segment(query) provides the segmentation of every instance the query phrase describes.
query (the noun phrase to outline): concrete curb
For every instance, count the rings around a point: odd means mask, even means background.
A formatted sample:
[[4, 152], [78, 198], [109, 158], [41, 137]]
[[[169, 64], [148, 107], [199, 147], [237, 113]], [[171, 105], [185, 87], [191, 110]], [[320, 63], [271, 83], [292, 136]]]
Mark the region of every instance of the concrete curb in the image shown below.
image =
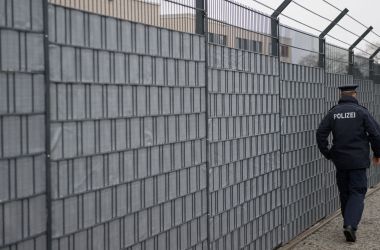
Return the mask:
[[[282, 250], [290, 250], [297, 246], [300, 243], [305, 239], [314, 233], [327, 224], [332, 220], [338, 216], [340, 215], [340, 209], [339, 209], [331, 215], [330, 216], [323, 219], [316, 224], [305, 231], [298, 236], [294, 239], [277, 249]], [[380, 184], [378, 184], [369, 189], [367, 193], [366, 198], [370, 196], [374, 193], [380, 190]]]

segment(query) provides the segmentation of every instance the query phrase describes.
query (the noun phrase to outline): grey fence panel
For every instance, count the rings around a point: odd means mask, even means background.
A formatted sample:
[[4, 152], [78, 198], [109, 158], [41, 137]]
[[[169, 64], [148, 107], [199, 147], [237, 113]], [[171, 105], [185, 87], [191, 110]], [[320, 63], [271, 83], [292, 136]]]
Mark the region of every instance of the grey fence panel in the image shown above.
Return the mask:
[[31, 1], [27, 0], [19, 0], [17, 1], [0, 1], [0, 249], [16, 249], [41, 250], [46, 249], [46, 196], [45, 173], [46, 169], [45, 138], [45, 95], [43, 16], [42, 0]]
[[[367, 108], [374, 117], [376, 117], [376, 113], [375, 98], [376, 94], [375, 89], [375, 85], [373, 81], [371, 80], [365, 80], [355, 79], [354, 82], [355, 84], [359, 85], [358, 92], [358, 97], [360, 104]], [[380, 168], [373, 166], [371, 163], [371, 165], [367, 172], [368, 180], [368, 187], [372, 187], [379, 183], [380, 172]], [[372, 158], [372, 153], [371, 156]]]
[[[336, 105], [339, 99], [339, 92], [338, 87], [345, 85], [353, 85], [353, 77], [349, 75], [341, 74], [326, 73], [325, 92], [326, 99], [325, 104], [325, 114], [334, 106]], [[326, 170], [325, 168], [326, 190], [325, 188], [326, 193], [325, 197], [326, 201], [326, 216], [334, 212], [340, 208], [339, 195], [338, 190], [336, 184], [336, 178], [335, 174], [336, 172], [335, 167], [331, 161], [325, 160], [326, 164], [325, 163]], [[331, 142], [331, 136], [330, 138], [330, 144]]]
[[354, 79], [354, 84], [356, 84], [359, 86], [357, 90], [358, 92], [358, 100], [361, 105], [368, 109], [371, 114], [374, 114], [374, 84], [372, 80], [368, 80]]
[[326, 42], [325, 51], [326, 55], [325, 56], [325, 71], [329, 73], [334, 74], [346, 75], [350, 72], [348, 72], [349, 67], [349, 54], [347, 50], [347, 49], [339, 47], [338, 46], [327, 43]]
[[373, 108], [374, 106], [374, 117], [376, 120], [376, 121], [380, 122], [380, 83], [375, 82], [374, 85], [374, 97], [373, 99], [374, 103]]
[[317, 146], [315, 134], [325, 110], [324, 104], [325, 100], [324, 87], [324, 70], [322, 69], [286, 63], [281, 63], [281, 158], [282, 162], [281, 166], [282, 172], [282, 200], [283, 212], [282, 221], [284, 230], [283, 243], [287, 242], [320, 220], [325, 216], [325, 210], [324, 201], [325, 197], [324, 186], [324, 162]]
[[[380, 122], [380, 85], [378, 81], [374, 81], [374, 83], [373, 90], [374, 88], [373, 95], [374, 95], [373, 99], [373, 103], [374, 117], [379, 124]], [[380, 169], [377, 167], [374, 169], [373, 170], [371, 178], [371, 185], [375, 185], [379, 183], [380, 183]]]
[[[137, 0], [126, 1], [118, 0], [95, 4], [91, 1], [71, 1], [49, 0], [49, 37], [50, 103], [45, 104], [45, 80], [43, 0], [0, 0], [0, 250], [43, 250], [51, 243], [54, 250], [185, 249], [272, 249], [292, 239], [316, 222], [340, 208], [334, 166], [322, 158], [315, 141], [315, 131], [324, 114], [338, 101], [338, 86], [355, 83], [360, 85], [359, 100], [380, 120], [380, 85], [368, 80], [353, 80], [353, 76], [334, 74], [347, 72], [347, 51], [329, 44], [326, 53], [326, 71], [315, 67], [318, 60], [318, 39], [303, 32], [302, 40], [298, 35], [299, 31], [284, 26], [280, 26], [280, 59], [272, 55], [272, 19], [233, 1], [208, 1], [208, 44], [205, 48], [205, 36], [195, 35], [195, 17], [202, 17], [195, 0], [184, 3], [161, 0], [154, 3]], [[359, 78], [368, 77], [368, 59], [356, 57], [354, 75]], [[46, 111], [49, 112], [51, 159], [46, 161]], [[380, 182], [380, 169], [371, 167], [368, 172], [370, 187]], [[47, 206], [52, 212], [52, 243], [47, 241]], [[51, 203], [47, 204], [46, 183], [48, 177], [51, 182]], [[243, 17], [237, 21], [219, 14], [228, 12]], [[172, 21], [172, 12], [180, 15]], [[47, 177], [46, 162], [51, 165]]]
[[206, 249], [207, 229], [206, 153], [205, 56], [204, 37], [192, 34], [178, 32], [56, 6], [49, 5], [51, 78], [51, 101], [52, 175], [53, 249], [164, 249]]
[[278, 58], [241, 50], [210, 44], [208, 48], [209, 54], [209, 104], [210, 170], [210, 239], [211, 249], [272, 249], [281, 243], [281, 209], [280, 176], [280, 137], [279, 92], [279, 75]]

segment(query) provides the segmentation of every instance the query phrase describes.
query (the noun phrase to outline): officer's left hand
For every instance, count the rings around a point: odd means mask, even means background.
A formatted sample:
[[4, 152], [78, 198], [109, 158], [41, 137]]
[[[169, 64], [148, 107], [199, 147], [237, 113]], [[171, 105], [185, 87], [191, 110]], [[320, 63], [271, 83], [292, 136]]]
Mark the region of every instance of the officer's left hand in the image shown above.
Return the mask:
[[373, 156], [373, 161], [374, 165], [375, 165], [379, 166], [380, 164], [380, 158], [374, 157]]

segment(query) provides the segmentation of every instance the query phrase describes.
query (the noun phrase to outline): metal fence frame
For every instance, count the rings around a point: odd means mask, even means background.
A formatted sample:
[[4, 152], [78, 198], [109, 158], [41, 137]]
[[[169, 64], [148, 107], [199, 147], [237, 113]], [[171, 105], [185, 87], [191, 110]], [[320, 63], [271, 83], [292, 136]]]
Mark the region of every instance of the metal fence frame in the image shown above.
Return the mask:
[[[119, 33], [122, 22], [128, 22], [143, 29], [159, 29], [169, 33], [169, 47], [178, 46], [178, 51], [162, 56], [167, 60], [175, 60], [174, 67], [179, 69], [178, 62], [183, 59], [192, 62], [194, 49], [199, 49], [197, 63], [203, 64], [195, 72], [204, 72], [204, 84], [197, 95], [190, 89], [188, 95], [178, 91], [180, 97], [191, 99], [196, 95], [202, 107], [200, 111], [205, 116], [193, 117], [188, 114], [173, 114], [175, 121], [178, 115], [185, 115], [186, 138], [181, 142], [181, 154], [186, 155], [186, 151], [201, 150], [201, 164], [192, 163], [180, 173], [173, 170], [163, 173], [165, 193], [173, 192], [183, 195], [169, 201], [170, 212], [177, 212], [176, 208], [181, 207], [181, 223], [173, 223], [155, 235], [150, 232], [153, 222], [147, 219], [145, 228], [136, 227], [143, 232], [134, 233], [133, 245], [118, 245], [124, 249], [159, 249], [163, 241], [167, 248], [178, 247], [192, 249], [263, 248], [272, 249], [289, 241], [301, 232], [338, 209], [338, 198], [334, 175], [335, 171], [331, 163], [322, 160], [321, 167], [326, 174], [297, 171], [298, 183], [293, 177], [291, 171], [293, 166], [306, 168], [308, 163], [294, 158], [293, 165], [285, 169], [283, 158], [288, 141], [284, 128], [278, 121], [294, 115], [283, 111], [297, 107], [297, 99], [303, 100], [313, 95], [313, 90], [324, 83], [323, 92], [309, 103], [320, 113], [329, 109], [338, 99], [331, 93], [339, 86], [354, 82], [360, 85], [359, 92], [363, 93], [363, 103], [367, 104], [376, 118], [380, 119], [380, 77], [380, 66], [365, 58], [354, 57], [349, 60], [349, 51], [341, 48], [335, 49], [347, 53], [347, 59], [342, 61], [326, 52], [326, 47], [309, 41], [304, 47], [283, 36], [282, 31], [307, 40], [322, 41], [317, 37], [281, 24], [278, 18], [260, 13], [233, 0], [192, 0], [182, 1], [162, 0], [169, 10], [177, 14], [177, 21], [171, 22], [173, 17], [168, 15], [163, 19], [152, 18], [155, 9], [150, 9], [145, 20], [143, 9], [145, 3], [139, 0], [129, 1], [130, 8], [137, 8], [137, 13], [120, 10], [124, 3], [118, 0], [102, 5], [80, 4], [67, 0], [21, 0], [14, 4], [29, 6], [31, 12], [23, 17], [8, 0], [0, 2], [0, 70], [0, 74], [38, 74], [44, 76], [44, 110], [38, 113], [19, 113], [15, 111], [0, 111], [0, 162], [16, 161], [29, 155], [7, 156], [4, 152], [6, 140], [3, 134], [8, 131], [17, 132], [9, 125], [4, 125], [5, 117], [44, 115], [44, 161], [45, 175], [36, 176], [46, 182], [43, 193], [45, 205], [46, 221], [43, 232], [31, 236], [26, 222], [22, 221], [13, 227], [11, 232], [21, 232], [20, 237], [10, 240], [5, 215], [4, 206], [18, 201], [18, 197], [0, 202], [0, 249], [7, 250], [23, 246], [32, 249], [69, 249], [76, 246], [75, 230], [68, 233], [67, 239], [61, 240], [66, 234], [58, 235], [56, 222], [59, 205], [53, 202], [61, 200], [64, 205], [65, 195], [57, 197], [55, 193], [55, 180], [57, 156], [53, 147], [55, 123], [65, 122], [70, 119], [58, 119], [52, 110], [55, 97], [68, 90], [58, 93], [53, 86], [56, 73], [54, 50], [58, 46], [62, 57], [62, 47], [73, 45], [74, 50], [95, 50], [114, 54], [154, 57], [145, 47], [144, 51], [124, 50]], [[85, 13], [83, 24], [87, 22], [90, 15], [99, 16], [101, 32], [106, 32], [99, 48], [72, 43], [73, 35], [61, 43], [48, 36], [57, 28], [55, 8], [63, 9], [66, 33], [75, 23], [67, 12]], [[289, 191], [284, 180], [291, 180], [295, 186], [307, 185], [321, 179], [321, 194], [324, 200], [320, 210], [311, 212], [301, 222], [291, 221], [290, 215], [285, 219], [288, 207], [298, 211], [293, 213], [301, 217], [300, 207], [283, 205], [285, 193]], [[18, 64], [5, 59], [6, 48], [20, 52], [23, 48], [9, 47], [3, 32], [38, 35], [44, 41], [31, 47], [24, 44], [26, 53], [34, 46], [44, 53], [42, 69], [39, 61], [29, 61], [34, 55], [29, 58], [20, 56], [21, 60]], [[116, 24], [117, 47], [107, 42], [107, 20]], [[368, 173], [370, 187], [380, 183], [380, 170], [371, 167]], [[194, 138], [187, 136], [193, 133], [190, 123], [196, 126], [204, 125], [204, 138]], [[29, 212], [29, 200], [36, 197], [28, 194], [14, 210], [21, 209], [24, 214]], [[203, 203], [201, 214], [185, 207], [190, 196], [192, 201]], [[295, 85], [310, 84], [301, 91], [293, 89], [288, 93], [283, 87], [286, 80]], [[225, 75], [223, 87], [215, 87], [213, 71]], [[342, 67], [334, 67], [334, 63], [341, 65], [345, 63], [353, 65], [352, 75], [342, 74]], [[139, 176], [136, 180], [140, 186], [136, 192], [146, 197], [146, 183]], [[111, 220], [100, 220], [108, 234], [113, 227], [109, 222], [120, 218], [111, 216]], [[83, 238], [93, 241], [93, 231], [80, 228]], [[112, 239], [103, 236], [107, 246], [89, 245], [101, 249], [117, 249], [111, 247]], [[155, 206], [164, 214], [164, 206], [155, 202], [145, 214], [152, 218], [152, 210]], [[194, 40], [184, 45], [185, 38], [199, 37], [199, 47], [194, 47]], [[256, 146], [257, 155], [239, 154], [253, 148], [253, 140]], [[252, 100], [261, 108], [259, 112], [247, 107]], [[291, 50], [306, 54], [307, 58], [301, 61]], [[134, 87], [164, 87], [135, 82]], [[240, 17], [239, 21], [221, 15], [226, 12]], [[7, 80], [0, 83], [17, 90], [12, 81]], [[61, 80], [66, 87], [75, 83], [75, 79]], [[111, 198], [116, 200], [117, 190], [111, 185]], [[142, 45], [137, 42], [133, 44], [137, 50], [142, 46], [151, 46], [148, 41]], [[182, 236], [182, 242], [170, 243], [174, 236]], [[141, 219], [141, 214], [136, 212], [133, 216], [134, 224]], [[293, 134], [302, 141], [303, 128]], [[195, 181], [199, 189], [192, 193], [191, 180]], [[285, 68], [294, 68], [293, 76], [286, 75]], [[222, 152], [235, 152], [228, 161]], [[126, 196], [132, 199], [132, 187], [128, 186]], [[169, 190], [169, 182], [174, 180], [176, 190]], [[78, 199], [77, 204], [84, 204], [83, 197], [72, 195]], [[167, 86], [173, 89], [192, 88], [187, 86]], [[106, 80], [103, 84], [107, 89], [114, 84]], [[300, 197], [286, 197], [296, 204]], [[95, 195], [95, 199], [102, 199], [100, 188]], [[325, 104], [317, 108], [319, 99], [325, 99]], [[158, 175], [151, 180], [158, 188]], [[320, 63], [321, 58], [330, 62], [329, 66]], [[134, 68], [144, 67], [139, 59]], [[265, 154], [261, 155], [260, 145], [265, 146]], [[143, 119], [136, 113], [129, 118]], [[11, 186], [2, 193], [13, 193]], [[16, 190], [21, 185], [15, 176]], [[304, 194], [301, 199], [310, 199], [310, 194]], [[179, 44], [174, 44], [173, 36], [179, 39]], [[313, 76], [320, 73], [323, 81]], [[75, 52], [75, 60], [83, 58]], [[314, 134], [315, 127], [311, 126], [310, 134]], [[189, 51], [183, 52], [184, 46], [189, 46]], [[14, 104], [19, 105], [23, 101], [17, 99]], [[190, 141], [190, 148], [184, 145], [186, 141]], [[281, 227], [289, 224], [287, 232]], [[264, 110], [278, 110], [266, 114]], [[74, 173], [68, 168], [67, 176]], [[222, 111], [223, 115], [217, 114], [214, 110]], [[250, 133], [248, 123], [255, 132]], [[111, 119], [128, 119], [122, 116]], [[185, 188], [181, 186], [182, 181], [187, 183]], [[122, 88], [122, 83], [118, 83], [116, 88]], [[64, 67], [60, 64], [61, 77]], [[230, 79], [234, 86], [227, 86]], [[35, 164], [34, 157], [28, 164]], [[28, 221], [34, 215], [28, 213]], [[251, 25], [256, 21], [260, 27]], [[68, 184], [74, 180], [67, 177]], [[94, 190], [85, 190], [82, 195]], [[164, 120], [163, 127], [170, 122]], [[360, 60], [363, 65], [354, 64]], [[80, 157], [74, 154], [68, 158]], [[30, 172], [22, 170], [21, 175]], [[236, 36], [228, 40], [230, 34]], [[279, 148], [275, 145], [278, 138]], [[222, 159], [222, 163], [213, 165]], [[23, 45], [22, 39], [17, 44]], [[83, 30], [90, 29], [84, 25]], [[216, 229], [218, 237], [214, 237]], [[199, 139], [199, 145], [194, 142]]]

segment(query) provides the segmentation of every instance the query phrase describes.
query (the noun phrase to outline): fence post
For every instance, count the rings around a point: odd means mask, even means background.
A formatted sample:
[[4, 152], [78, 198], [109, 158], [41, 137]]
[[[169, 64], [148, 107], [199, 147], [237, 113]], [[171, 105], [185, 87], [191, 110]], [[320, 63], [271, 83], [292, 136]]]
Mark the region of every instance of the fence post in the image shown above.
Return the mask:
[[348, 53], [349, 58], [349, 62], [348, 73], [349, 75], [353, 75], [354, 73], [354, 54], [353, 50], [349, 50], [349, 55]]
[[325, 72], [326, 70], [326, 62], [325, 64], [326, 56], [326, 42], [324, 38], [319, 38], [319, 57], [318, 64], [320, 68], [324, 68]]
[[[278, 70], [279, 98], [279, 107], [282, 111], [281, 104], [281, 79], [282, 75], [281, 70], [281, 55], [280, 32], [280, 23], [279, 16], [292, 1], [293, 0], [286, 0], [271, 14], [271, 38], [272, 42], [271, 55], [273, 56], [277, 56]], [[281, 204], [281, 215], [280, 219], [281, 223], [281, 227], [280, 240], [282, 245], [284, 239], [284, 227], [283, 214], [284, 208]], [[280, 160], [280, 174], [282, 179], [282, 172], [283, 170], [282, 161]], [[283, 182], [280, 182], [280, 189], [282, 190], [283, 186]], [[282, 205], [283, 203], [283, 197], [281, 194], [280, 199]], [[280, 145], [282, 145], [282, 138], [280, 132], [280, 141]], [[281, 149], [280, 151], [280, 157], [281, 159]], [[280, 116], [281, 118], [281, 111]]]
[[280, 44], [279, 25], [279, 20], [278, 18], [279, 16], [286, 8], [292, 1], [293, 0], [284, 0], [278, 8], [272, 13], [271, 18], [271, 31], [272, 49], [271, 47], [272, 53], [270, 53], [274, 56], [279, 56], [280, 58]]
[[205, 20], [205, 5], [204, 0], [196, 0], [196, 10], [195, 31], [197, 34], [204, 35], [205, 33], [205, 26], [204, 28]]
[[286, 8], [292, 1], [293, 0], [284, 0], [278, 8], [272, 13], [271, 17], [275, 19], [277, 19], [279, 16]]
[[207, 190], [206, 199], [206, 208], [207, 214], [206, 218], [207, 232], [206, 245], [207, 243], [207, 249], [211, 249], [211, 243], [210, 238], [211, 234], [210, 221], [211, 216], [210, 215], [210, 182], [209, 145], [209, 98], [208, 61], [208, 19], [207, 15], [208, 1], [206, 0], [196, 0], [196, 11], [195, 30], [196, 34], [203, 35], [204, 37], [204, 49], [205, 71], [205, 126], [206, 148], [205, 156], [206, 160], [206, 192]]
[[46, 169], [45, 173], [46, 197], [46, 210], [47, 214], [46, 223], [46, 250], [52, 250], [52, 212], [51, 189], [51, 172], [50, 165], [51, 167], [50, 156], [51, 152], [50, 148], [50, 75], [49, 52], [49, 19], [48, 0], [43, 0], [42, 3], [43, 13], [43, 17], [44, 49], [44, 71], [45, 83], [44, 87], [45, 107], [45, 149], [46, 155], [45, 164]]
[[280, 45], [279, 26], [279, 19], [277, 18], [272, 18], [271, 23], [271, 42], [272, 44], [271, 48], [272, 56], [276, 56], [280, 57], [280, 50], [281, 52]]
[[338, 23], [349, 11], [346, 7], [326, 28], [319, 36], [319, 67], [324, 68], [325, 68], [326, 46], [325, 37]]
[[376, 57], [376, 55], [380, 52], [380, 48], [379, 48], [370, 56], [369, 61], [369, 75], [371, 80], [374, 80], [374, 57]]
[[350, 47], [349, 48], [349, 73], [350, 75], [354, 75], [354, 54], [353, 49], [369, 34], [373, 28], [371, 25]]

